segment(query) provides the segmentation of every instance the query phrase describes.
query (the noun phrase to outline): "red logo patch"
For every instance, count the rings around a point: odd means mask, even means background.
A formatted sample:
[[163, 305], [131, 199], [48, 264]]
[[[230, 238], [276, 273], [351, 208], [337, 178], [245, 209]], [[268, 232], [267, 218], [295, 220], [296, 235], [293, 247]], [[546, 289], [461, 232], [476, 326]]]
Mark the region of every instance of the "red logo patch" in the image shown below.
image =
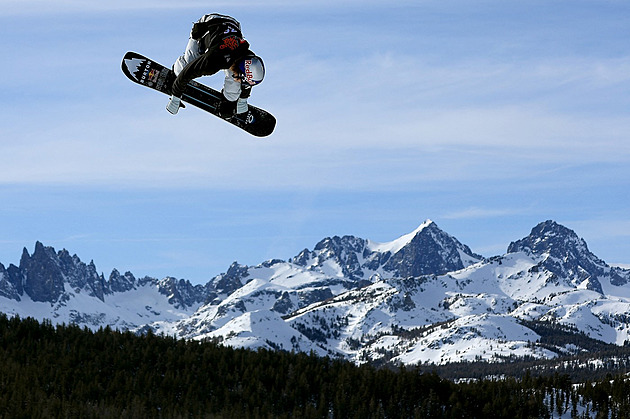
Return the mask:
[[223, 43], [220, 47], [220, 49], [224, 49], [227, 48], [231, 50], [234, 50], [238, 48], [238, 47], [241, 43], [241, 39], [240, 39], [236, 37], [229, 37], [224, 39], [223, 38]]

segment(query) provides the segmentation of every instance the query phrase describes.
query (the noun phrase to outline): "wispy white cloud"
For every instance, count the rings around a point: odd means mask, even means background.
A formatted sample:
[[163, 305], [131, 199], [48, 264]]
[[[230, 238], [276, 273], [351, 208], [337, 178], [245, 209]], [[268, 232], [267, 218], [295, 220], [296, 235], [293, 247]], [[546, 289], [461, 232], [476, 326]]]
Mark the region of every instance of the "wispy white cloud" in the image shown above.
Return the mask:
[[[383, 4], [378, 0], [347, 0], [342, 3], [332, 0], [319, 0], [315, 2], [304, 0], [270, 0], [263, 3], [253, 0], [246, 0], [236, 3], [232, 1], [214, 1], [210, 6], [207, 1], [199, 0], [184, 0], [175, 2], [166, 0], [138, 0], [133, 2], [118, 0], [113, 0], [106, 2], [89, 2], [78, 0], [0, 0], [0, 16], [23, 15], [28, 14], [32, 15], [49, 14], [57, 15], [68, 13], [90, 13], [150, 10], [197, 10], [201, 13], [220, 12], [224, 10], [248, 10], [278, 8], [289, 8], [293, 10], [301, 10], [320, 9], [334, 6], [339, 8], [375, 5]], [[399, 1], [403, 4], [415, 4], [412, 0]]]
[[441, 218], [446, 219], [464, 219], [487, 218], [501, 217], [526, 213], [527, 209], [523, 208], [517, 209], [484, 208], [479, 207], [472, 207], [461, 210], [449, 212], [442, 215]]
[[[360, 234], [386, 242], [429, 217], [482, 254], [497, 254], [537, 222], [550, 218], [569, 223], [605, 260], [627, 261], [626, 196], [630, 174], [630, 117], [630, 60], [626, 4], [622, 2], [395, 1], [290, 1], [211, 3], [193, 0], [121, 2], [0, 0], [0, 53], [11, 60], [0, 83], [5, 98], [0, 105], [0, 138], [3, 238], [13, 248], [11, 236], [32, 239], [83, 237], [67, 241], [71, 251], [94, 259], [101, 266], [159, 266], [168, 258], [171, 265], [192, 263], [176, 256], [211, 254], [222, 271], [236, 258], [258, 263], [264, 257], [290, 256], [324, 234]], [[269, 139], [256, 139], [191, 107], [173, 118], [164, 110], [167, 97], [128, 82], [119, 70], [123, 52], [134, 49], [168, 65], [183, 49], [192, 19], [211, 11], [231, 13], [243, 21], [246, 35], [268, 66], [267, 81], [255, 89], [250, 102], [271, 110], [278, 118], [277, 130]], [[199, 253], [200, 237], [216, 237], [222, 243]], [[24, 22], [28, 16], [39, 22], [36, 34]], [[103, 198], [85, 204], [85, 190]], [[181, 206], [170, 201], [176, 191], [182, 191]], [[150, 195], [152, 202], [135, 205], [136, 198]], [[220, 86], [220, 75], [203, 81]], [[13, 197], [6, 189], [25, 190]], [[181, 275], [179, 268], [166, 273]]]
[[[626, 162], [630, 156], [630, 146], [622, 137], [630, 128], [626, 117], [601, 115], [580, 117], [568, 114], [548, 112], [529, 103], [494, 106], [480, 105], [451, 109], [445, 104], [407, 104], [405, 110], [394, 107], [385, 87], [380, 90], [374, 85], [374, 98], [349, 94], [338, 84], [327, 94], [282, 95], [283, 89], [262, 88], [251, 100], [270, 108], [278, 118], [277, 132], [270, 139], [256, 140], [192, 107], [173, 118], [164, 111], [166, 97], [131, 84], [117, 74], [116, 93], [86, 104], [80, 102], [59, 108], [38, 107], [39, 119], [28, 123], [28, 113], [4, 124], [6, 129], [23, 141], [0, 143], [0, 153], [13, 156], [0, 171], [0, 182], [107, 183], [133, 185], [185, 185], [251, 188], [312, 187], [315, 181], [317, 187], [388, 188], [399, 185], [437, 181], [481, 181], [500, 178], [511, 179], [530, 176], [534, 167], [541, 173], [583, 164]], [[309, 70], [317, 86], [334, 74], [333, 68], [315, 61]], [[275, 77], [281, 79], [290, 73], [280, 69]]]
[[592, 219], [573, 220], [567, 221], [567, 225], [569, 225], [580, 232], [580, 234], [593, 240], [609, 239], [614, 238], [630, 238], [630, 220], [626, 217], [621, 217], [613, 215], [609, 215], [609, 217], [604, 218], [600, 217]]

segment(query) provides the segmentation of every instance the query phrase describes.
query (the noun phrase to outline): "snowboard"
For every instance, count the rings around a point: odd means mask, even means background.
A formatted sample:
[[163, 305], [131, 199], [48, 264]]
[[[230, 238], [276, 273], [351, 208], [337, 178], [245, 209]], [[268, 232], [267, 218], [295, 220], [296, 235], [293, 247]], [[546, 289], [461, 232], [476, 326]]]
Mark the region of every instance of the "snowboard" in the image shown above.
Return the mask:
[[[232, 124], [257, 137], [265, 137], [272, 133], [276, 124], [276, 119], [272, 114], [248, 103], [248, 112], [227, 118], [221, 118], [218, 114], [219, 104], [223, 96], [220, 92], [193, 80], [186, 87], [182, 97], [182, 101], [208, 112]], [[122, 71], [130, 80], [134, 82], [170, 96], [172, 84], [176, 77], [172, 70], [140, 54], [133, 52], [126, 52], [122, 62]]]

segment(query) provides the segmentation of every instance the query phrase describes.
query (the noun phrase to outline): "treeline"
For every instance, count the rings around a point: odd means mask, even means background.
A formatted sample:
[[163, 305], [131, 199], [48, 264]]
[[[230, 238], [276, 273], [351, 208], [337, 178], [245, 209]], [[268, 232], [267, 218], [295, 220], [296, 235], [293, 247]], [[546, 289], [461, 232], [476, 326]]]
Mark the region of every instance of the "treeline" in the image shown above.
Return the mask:
[[456, 384], [433, 373], [422, 373], [417, 369], [389, 369], [355, 365], [348, 362], [304, 354], [263, 350], [255, 351], [227, 348], [211, 342], [184, 341], [149, 333], [142, 336], [106, 328], [95, 332], [74, 326], [54, 326], [49, 322], [40, 323], [32, 319], [9, 318], [0, 314], [0, 418], [387, 418], [547, 418], [564, 414], [573, 417], [588, 417], [595, 411], [603, 417], [630, 418], [630, 384], [622, 377], [609, 377], [601, 382], [575, 387], [567, 375], [533, 376], [527, 373], [522, 379], [482, 380]]
[[[608, 376], [625, 375], [630, 373], [630, 346], [627, 342], [622, 346], [607, 343], [591, 338], [573, 327], [556, 323], [535, 321], [521, 321], [522, 324], [540, 335], [540, 339], [531, 345], [545, 348], [557, 354], [557, 358], [542, 359], [531, 357], [503, 357], [501, 362], [490, 362], [484, 361], [452, 363], [438, 366], [432, 365], [422, 368], [428, 371], [434, 371], [444, 378], [456, 379], [461, 377], [474, 378], [481, 378], [491, 376], [507, 376], [522, 378], [527, 372], [537, 375], [550, 375], [559, 374], [569, 376], [573, 382], [584, 382], [590, 380], [603, 380]], [[573, 348], [573, 354], [568, 354], [559, 348]]]

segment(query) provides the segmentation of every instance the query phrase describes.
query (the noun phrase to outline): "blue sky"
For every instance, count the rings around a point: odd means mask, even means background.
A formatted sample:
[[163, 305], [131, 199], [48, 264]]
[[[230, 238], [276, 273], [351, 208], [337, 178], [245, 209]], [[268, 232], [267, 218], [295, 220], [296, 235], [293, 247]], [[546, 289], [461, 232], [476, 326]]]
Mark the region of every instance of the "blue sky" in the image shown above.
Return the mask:
[[[24, 246], [32, 253], [35, 241], [74, 253], [108, 276], [113, 268], [143, 276], [173, 276], [201, 284], [227, 269], [232, 261], [254, 265], [271, 258], [288, 259], [326, 236], [348, 234], [383, 242], [410, 232], [427, 218], [485, 257], [504, 253], [510, 242], [525, 237], [536, 223], [552, 219], [578, 232], [594, 253], [609, 263], [630, 264], [630, 43], [630, 4], [625, 1], [287, 1], [245, 2], [160, 1], [109, 2], [0, 0], [0, 53], [4, 60], [0, 107], [0, 262], [17, 264]], [[167, 97], [130, 83], [119, 69], [125, 51], [137, 51], [169, 66], [184, 49], [191, 23], [209, 11], [231, 14], [241, 21], [245, 36], [267, 65], [266, 81], [254, 89], [250, 102], [272, 111], [279, 121], [275, 134], [266, 139], [256, 139], [192, 107], [172, 116], [165, 111]], [[206, 84], [220, 88], [221, 75], [201, 79]]]

